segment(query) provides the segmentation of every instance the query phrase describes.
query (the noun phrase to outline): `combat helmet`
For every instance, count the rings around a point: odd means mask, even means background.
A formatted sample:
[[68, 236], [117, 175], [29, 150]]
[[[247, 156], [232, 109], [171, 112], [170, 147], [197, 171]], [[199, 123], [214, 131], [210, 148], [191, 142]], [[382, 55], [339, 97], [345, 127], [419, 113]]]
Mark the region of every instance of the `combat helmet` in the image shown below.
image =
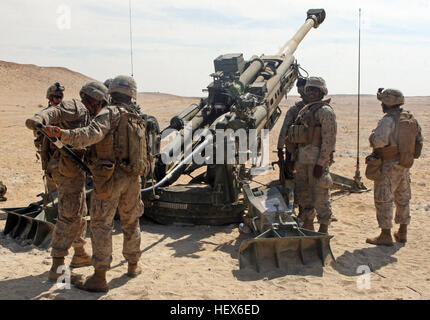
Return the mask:
[[104, 81], [104, 85], [109, 89], [111, 82], [112, 84], [113, 79], [111, 78], [108, 79]]
[[59, 95], [63, 96], [63, 91], [65, 91], [65, 87], [63, 86], [58, 82], [56, 82], [47, 89], [46, 98], [49, 99], [50, 99], [50, 96], [58, 94]]
[[109, 103], [108, 92], [108, 90], [104, 84], [100, 82], [96, 81], [92, 81], [87, 83], [81, 88], [80, 93], [81, 98], [84, 98], [84, 95], [87, 95], [97, 100], [98, 101], [103, 101], [107, 104]]
[[109, 89], [109, 94], [116, 93], [120, 93], [125, 95], [134, 99], [137, 99], [137, 86], [135, 80], [130, 76], [121, 75], [116, 77], [115, 77], [110, 84]]
[[404, 96], [400, 90], [394, 89], [388, 88], [390, 89], [379, 88], [377, 94], [377, 99], [383, 103], [387, 106], [402, 105], [404, 104], [405, 100]]
[[319, 77], [309, 77], [306, 82], [304, 90], [305, 90], [305, 93], [308, 87], [315, 87], [320, 89], [324, 96], [328, 94], [328, 92], [325, 80], [323, 78]]

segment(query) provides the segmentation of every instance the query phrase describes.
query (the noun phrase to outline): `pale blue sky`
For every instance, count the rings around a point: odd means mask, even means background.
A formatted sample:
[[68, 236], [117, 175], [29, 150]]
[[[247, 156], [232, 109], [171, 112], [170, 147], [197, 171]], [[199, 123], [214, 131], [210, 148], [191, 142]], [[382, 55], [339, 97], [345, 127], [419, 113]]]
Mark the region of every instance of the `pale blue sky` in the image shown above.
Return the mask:
[[[327, 15], [326, 21], [317, 29], [313, 29], [299, 46], [295, 54], [296, 60], [312, 75], [321, 76], [326, 79], [330, 94], [355, 94], [357, 89], [358, 37], [358, 8], [362, 7], [362, 94], [374, 94], [378, 87], [393, 87], [401, 89], [407, 95], [430, 95], [427, 78], [430, 71], [430, 17], [430, 0], [358, 0], [346, 1], [324, 0], [238, 0], [234, 1], [178, 0], [132, 1], [133, 17], [134, 72], [140, 91], [156, 91], [188, 96], [206, 95], [200, 91], [212, 81], [208, 74], [213, 73], [213, 60], [222, 53], [241, 52], [247, 60], [253, 55], [275, 54], [303, 23], [308, 8], [325, 8]], [[18, 0], [3, 0], [0, 4], [1, 19], [0, 24], [0, 60], [41, 65], [66, 67], [102, 81], [119, 74], [130, 74], [129, 23], [128, 0], [46, 0], [42, 1]], [[60, 15], [57, 11], [62, 4], [71, 9], [71, 29], [60, 30], [57, 26]]]

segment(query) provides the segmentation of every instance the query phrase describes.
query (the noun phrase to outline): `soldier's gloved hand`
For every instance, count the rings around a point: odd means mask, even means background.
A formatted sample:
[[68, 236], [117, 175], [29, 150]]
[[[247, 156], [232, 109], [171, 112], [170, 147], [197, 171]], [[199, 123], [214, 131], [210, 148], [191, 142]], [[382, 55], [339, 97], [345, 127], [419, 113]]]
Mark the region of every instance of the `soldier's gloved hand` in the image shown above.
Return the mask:
[[36, 128], [42, 124], [38, 121], [31, 119], [27, 119], [25, 123], [26, 127], [31, 130], [36, 130], [39, 128]]
[[53, 137], [57, 138], [61, 137], [61, 129], [59, 127], [53, 126], [48, 125], [43, 128], [43, 130], [49, 137], [53, 138]]
[[323, 173], [323, 167], [319, 165], [315, 165], [313, 169], [313, 176], [318, 179], [321, 178], [321, 177]]
[[281, 162], [284, 162], [284, 153], [282, 149], [280, 148], [278, 148], [278, 153], [277, 151], [278, 156], [278, 160]]
[[287, 163], [287, 169], [292, 173], [296, 172], [295, 171], [295, 161], [290, 161], [288, 162]]

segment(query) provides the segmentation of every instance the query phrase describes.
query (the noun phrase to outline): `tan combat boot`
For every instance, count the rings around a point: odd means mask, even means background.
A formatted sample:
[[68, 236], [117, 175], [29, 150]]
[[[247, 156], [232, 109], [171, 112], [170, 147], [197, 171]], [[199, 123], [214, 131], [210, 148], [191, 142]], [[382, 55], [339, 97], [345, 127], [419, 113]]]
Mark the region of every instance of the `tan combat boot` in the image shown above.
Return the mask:
[[312, 231], [315, 231], [314, 226], [314, 224], [313, 219], [304, 219], [304, 225], [303, 223], [302, 228]]
[[55, 282], [63, 273], [57, 273], [57, 271], [60, 266], [64, 266], [64, 262], [65, 258], [63, 257], [53, 257], [52, 260], [52, 265], [50, 270], [49, 271], [48, 279], [51, 281]]
[[366, 239], [366, 243], [377, 245], [393, 246], [393, 240], [391, 234], [391, 229], [381, 229], [381, 233], [378, 237], [372, 238], [368, 238]]
[[319, 233], [323, 233], [328, 234], [328, 224], [320, 224], [319, 230], [318, 231]]
[[142, 273], [142, 269], [137, 262], [136, 264], [129, 263], [128, 265], [128, 269], [127, 276], [132, 277], [136, 277], [140, 274]]
[[407, 224], [400, 224], [399, 230], [396, 232], [394, 232], [394, 237], [396, 241], [402, 243], [406, 243], [407, 241]]
[[77, 247], [75, 248], [74, 249], [74, 255], [70, 264], [70, 268], [79, 268], [89, 266], [91, 266], [91, 258], [86, 252], [84, 247]]
[[74, 283], [76, 287], [82, 290], [93, 292], [107, 292], [110, 290], [109, 289], [106, 278], [106, 274], [107, 270], [97, 269], [95, 269], [94, 274], [86, 279], [84, 283], [82, 280], [81, 280]]

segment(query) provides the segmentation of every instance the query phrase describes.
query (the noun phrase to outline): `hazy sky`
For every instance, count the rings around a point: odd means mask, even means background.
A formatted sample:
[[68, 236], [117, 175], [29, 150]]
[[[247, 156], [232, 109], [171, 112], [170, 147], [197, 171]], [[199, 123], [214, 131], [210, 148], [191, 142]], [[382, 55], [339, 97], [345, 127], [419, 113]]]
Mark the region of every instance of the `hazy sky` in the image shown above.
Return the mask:
[[[325, 22], [317, 29], [313, 29], [299, 46], [295, 54], [296, 59], [310, 74], [325, 77], [330, 94], [349, 94], [357, 92], [358, 35], [358, 8], [362, 7], [362, 79], [361, 86], [363, 94], [375, 94], [378, 87], [393, 87], [402, 90], [405, 95], [430, 95], [429, 83], [430, 65], [430, 0], [359, 0], [345, 1], [323, 0], [218, 0], [214, 1], [198, 0], [132, 0], [133, 18], [134, 73], [140, 91], [156, 91], [187, 96], [203, 96], [202, 90], [212, 81], [209, 76], [213, 71], [213, 60], [222, 53], [243, 53], [246, 60], [253, 55], [275, 54], [303, 23], [308, 8], [325, 8], [327, 16]], [[0, 23], [0, 60], [48, 66], [59, 66], [66, 67], [102, 81], [119, 74], [130, 74], [129, 0], [67, 0], [59, 1], [1, 0], [0, 5], [1, 18]]]

